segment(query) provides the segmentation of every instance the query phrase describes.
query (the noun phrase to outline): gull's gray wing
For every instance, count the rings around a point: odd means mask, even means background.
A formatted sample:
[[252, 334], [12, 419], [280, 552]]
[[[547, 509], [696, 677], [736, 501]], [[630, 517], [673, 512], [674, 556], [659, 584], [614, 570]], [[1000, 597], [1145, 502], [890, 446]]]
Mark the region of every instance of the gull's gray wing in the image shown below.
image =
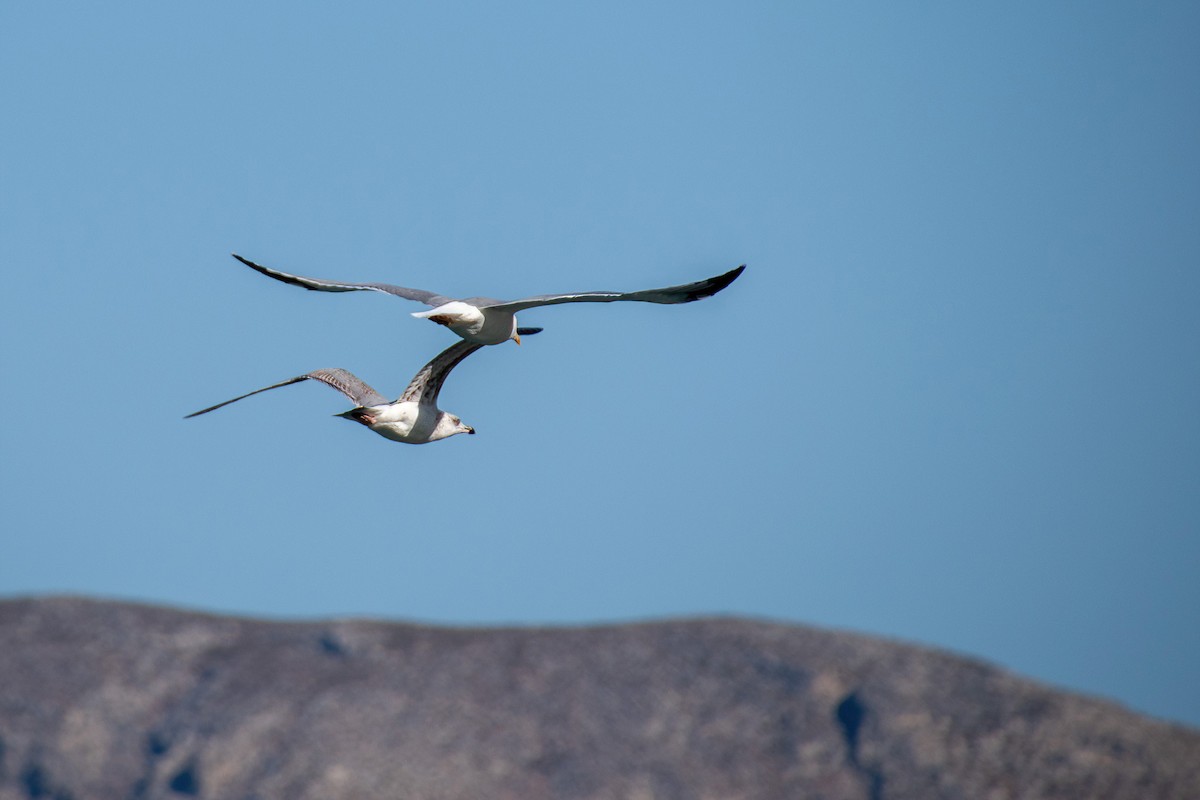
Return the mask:
[[384, 283], [354, 283], [331, 281], [293, 275], [257, 264], [234, 253], [233, 257], [253, 270], [282, 282], [300, 286], [310, 290], [331, 292], [372, 291], [382, 292], [436, 307], [448, 302], [452, 299], [427, 291], [402, 287]]
[[452, 369], [465, 358], [484, 346], [461, 340], [439, 354], [422, 368], [414, 377], [397, 402], [416, 402], [427, 405], [436, 406], [438, 396], [446, 378]]
[[[463, 340], [456, 343], [440, 353], [417, 373], [397, 402], [417, 402], [435, 406], [441, 389], [450, 371], [464, 359], [483, 346]], [[530, 336], [541, 332], [543, 328], [518, 328], [520, 336]]]
[[274, 384], [242, 395], [188, 415], [184, 418], [195, 417], [256, 394], [311, 379], [315, 379], [337, 390], [352, 400], [359, 406], [387, 405], [389, 401], [356, 376], [345, 369], [321, 369]]
[[307, 374], [308, 378], [316, 379], [339, 391], [361, 407], [386, 405], [390, 402], [369, 385], [347, 370], [339, 368], [315, 370]]
[[691, 302], [714, 295], [732, 283], [745, 269], [744, 264], [724, 274], [689, 284], [626, 293], [612, 292], [584, 292], [535, 296], [519, 300], [481, 304], [481, 308], [491, 308], [514, 312], [537, 306], [577, 302], [597, 302], [636, 301], [663, 304], [675, 304]]

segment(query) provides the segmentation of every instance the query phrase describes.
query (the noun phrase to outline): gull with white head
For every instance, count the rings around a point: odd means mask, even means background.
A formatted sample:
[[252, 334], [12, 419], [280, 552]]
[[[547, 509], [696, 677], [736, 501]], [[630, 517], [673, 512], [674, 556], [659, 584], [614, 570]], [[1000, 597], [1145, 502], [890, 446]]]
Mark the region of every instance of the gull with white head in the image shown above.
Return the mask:
[[534, 307], [566, 303], [631, 301], [664, 304], [688, 303], [714, 295], [732, 283], [744, 270], [745, 264], [721, 275], [688, 284], [633, 292], [583, 292], [541, 295], [513, 301], [504, 301], [481, 297], [454, 299], [431, 292], [383, 283], [358, 283], [340, 282], [297, 276], [259, 265], [233, 253], [233, 256], [242, 263], [266, 276], [311, 290], [331, 292], [366, 291], [382, 292], [431, 306], [431, 310], [412, 313], [415, 317], [429, 319], [448, 328], [466, 341], [481, 345], [497, 345], [512, 340], [520, 344], [520, 335], [539, 330], [518, 328], [516, 313]]
[[441, 410], [437, 406], [438, 395], [450, 371], [468, 356], [480, 349], [482, 345], [465, 341], [459, 341], [439, 354], [419, 371], [399, 398], [391, 402], [346, 369], [320, 369], [256, 390], [188, 415], [184, 418], [195, 417], [256, 394], [311, 379], [319, 381], [339, 391], [356, 403], [357, 407], [337, 415], [364, 425], [385, 438], [411, 444], [423, 444], [463, 433], [474, 434], [475, 430], [455, 415]]

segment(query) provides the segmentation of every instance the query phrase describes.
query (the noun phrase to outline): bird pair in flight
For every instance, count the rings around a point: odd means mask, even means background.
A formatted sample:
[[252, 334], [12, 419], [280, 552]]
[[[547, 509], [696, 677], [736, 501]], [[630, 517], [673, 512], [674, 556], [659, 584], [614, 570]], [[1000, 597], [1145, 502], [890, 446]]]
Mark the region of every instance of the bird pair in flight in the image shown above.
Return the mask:
[[583, 292], [543, 295], [507, 302], [480, 296], [457, 300], [431, 292], [380, 283], [347, 283], [296, 276], [263, 266], [234, 254], [238, 261], [268, 277], [312, 290], [330, 292], [375, 291], [430, 305], [429, 311], [415, 312], [412, 316], [431, 320], [451, 330], [462, 339], [436, 356], [418, 371], [402, 395], [392, 402], [345, 369], [320, 369], [251, 392], [191, 414], [186, 418], [198, 416], [258, 393], [312, 379], [336, 389], [356, 403], [356, 407], [337, 416], [359, 422], [387, 439], [418, 445], [458, 434], [476, 432], [457, 416], [437, 408], [438, 395], [450, 371], [465, 358], [486, 345], [496, 345], [540, 332], [542, 328], [518, 328], [516, 313], [535, 307], [565, 303], [631, 301], [671, 304], [687, 303], [714, 295], [732, 283], [744, 271], [744, 264], [722, 275], [683, 285], [633, 292]]

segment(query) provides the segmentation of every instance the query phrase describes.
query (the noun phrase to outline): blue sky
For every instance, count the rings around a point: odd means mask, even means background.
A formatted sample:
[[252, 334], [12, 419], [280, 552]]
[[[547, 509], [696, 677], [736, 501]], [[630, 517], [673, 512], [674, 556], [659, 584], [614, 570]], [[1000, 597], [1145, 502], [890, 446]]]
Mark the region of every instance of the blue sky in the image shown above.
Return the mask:
[[[70, 592], [280, 618], [355, 615], [452, 623], [572, 623], [735, 613], [853, 630], [969, 653], [1053, 684], [1112, 698], [1139, 710], [1200, 726], [1200, 193], [1200, 13], [1194, 4], [832, 4], [321, 4], [127, 4], [75, 7], [6, 4], [0, 12], [0, 270], [2, 596]], [[391, 397], [453, 336], [407, 314], [421, 307], [378, 294], [318, 295], [264, 279], [232, 261], [230, 251], [298, 274], [512, 298], [551, 291], [640, 289], [699, 279], [747, 262], [745, 275], [718, 297], [686, 306], [574, 305], [526, 312], [544, 335], [475, 354], [450, 376], [441, 401], [480, 432], [418, 448], [389, 442], [333, 416], [349, 405], [326, 387], [301, 383], [186, 422], [184, 413], [317, 367], [348, 367]]]

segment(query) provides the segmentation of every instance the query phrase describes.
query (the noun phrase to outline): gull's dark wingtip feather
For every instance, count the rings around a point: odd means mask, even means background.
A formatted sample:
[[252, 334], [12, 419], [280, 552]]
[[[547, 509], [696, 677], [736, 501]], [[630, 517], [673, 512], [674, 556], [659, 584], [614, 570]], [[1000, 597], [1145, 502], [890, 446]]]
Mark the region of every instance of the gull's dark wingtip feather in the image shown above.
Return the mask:
[[319, 287], [314, 286], [299, 277], [295, 276], [265, 267], [243, 257], [236, 253], [230, 253], [234, 258], [248, 267], [268, 277], [272, 278], [281, 282], [301, 287], [310, 290], [318, 290]]
[[688, 296], [688, 300], [693, 301], [712, 296], [726, 288], [743, 273], [747, 265], [743, 264], [726, 273], [703, 282], [692, 292]]
[[534, 335], [543, 331], [545, 329], [541, 327], [518, 327], [516, 330], [517, 334], [521, 336], [527, 336]]
[[231, 256], [241, 263], [263, 274], [274, 277], [266, 268], [236, 253], [231, 253]]

